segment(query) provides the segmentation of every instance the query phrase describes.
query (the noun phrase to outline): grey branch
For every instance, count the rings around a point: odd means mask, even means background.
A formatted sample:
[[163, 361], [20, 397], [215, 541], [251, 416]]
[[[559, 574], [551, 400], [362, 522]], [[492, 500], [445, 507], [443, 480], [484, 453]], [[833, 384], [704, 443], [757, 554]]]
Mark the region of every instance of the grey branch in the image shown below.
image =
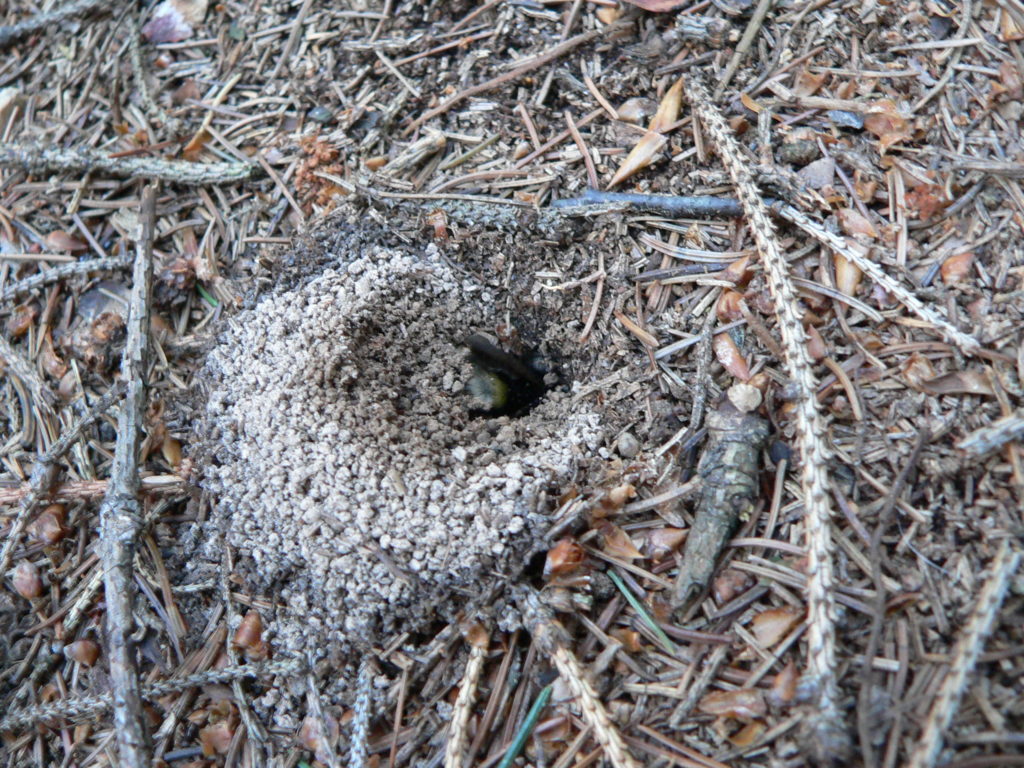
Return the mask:
[[204, 164], [140, 156], [136, 157], [112, 157], [102, 151], [86, 148], [39, 147], [30, 145], [0, 144], [0, 167], [19, 168], [32, 175], [55, 173], [81, 174], [91, 172], [118, 178], [137, 178], [162, 181], [190, 186], [232, 183], [249, 179], [258, 171], [256, 164], [220, 162]]
[[28, 292], [38, 287], [76, 275], [92, 272], [111, 271], [121, 268], [129, 264], [125, 259], [115, 257], [111, 258], [100, 258], [66, 263], [36, 274], [5, 287], [0, 294], [0, 300], [5, 301]]
[[[147, 684], [142, 689], [143, 698], [152, 700], [194, 687], [228, 683], [232, 681], [247, 678], [282, 676], [292, 677], [302, 669], [302, 662], [295, 659], [286, 658], [261, 664], [246, 664], [198, 673], [194, 675]], [[114, 698], [111, 692], [90, 696], [74, 697], [10, 712], [0, 720], [0, 732], [12, 731], [18, 727], [61, 720], [77, 720], [83, 718], [93, 718], [112, 707]]]
[[130, 768], [148, 768], [150, 761], [149, 737], [144, 724], [140, 686], [130, 637], [133, 627], [132, 603], [134, 592], [132, 565], [141, 516], [137, 493], [139, 485], [137, 462], [141, 443], [145, 400], [146, 364], [148, 349], [153, 237], [155, 222], [155, 190], [149, 185], [143, 190], [125, 349], [120, 373], [127, 386], [126, 399], [118, 420], [118, 436], [108, 489], [100, 509], [100, 547], [104, 573], [107, 650], [114, 701], [114, 724], [121, 764]]
[[108, 5], [104, 0], [76, 0], [52, 12], [43, 14], [35, 14], [23, 21], [13, 25], [0, 27], [0, 49], [4, 49], [18, 39], [56, 26], [70, 18], [87, 14], [93, 11], [101, 9]]

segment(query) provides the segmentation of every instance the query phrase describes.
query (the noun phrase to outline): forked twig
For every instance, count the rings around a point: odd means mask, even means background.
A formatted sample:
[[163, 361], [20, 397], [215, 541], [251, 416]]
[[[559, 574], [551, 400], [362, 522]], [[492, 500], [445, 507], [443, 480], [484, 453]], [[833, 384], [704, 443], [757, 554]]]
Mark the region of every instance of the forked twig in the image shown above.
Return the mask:
[[837, 704], [838, 690], [835, 678], [835, 606], [832, 588], [831, 537], [827, 469], [830, 452], [827, 447], [825, 426], [818, 409], [816, 396], [817, 384], [808, 352], [796, 294], [767, 209], [733, 135], [701, 82], [692, 76], [684, 76], [686, 92], [696, 115], [707, 130], [735, 186], [760, 254], [776, 309], [789, 377], [798, 388], [796, 423], [803, 464], [801, 482], [804, 498], [804, 523], [808, 555], [807, 578], [808, 624], [808, 681], [818, 710], [813, 726], [815, 747], [823, 761], [847, 753], [849, 741]]
[[992, 564], [989, 577], [979, 594], [974, 608], [956, 644], [950, 669], [929, 712], [919, 741], [908, 763], [908, 768], [930, 768], [935, 765], [943, 740], [944, 734], [949, 727], [967, 683], [969, 674], [976, 664], [985, 640], [992, 630], [998, 611], [1008, 590], [1010, 579], [1020, 565], [1021, 553], [1015, 550], [1004, 539]]

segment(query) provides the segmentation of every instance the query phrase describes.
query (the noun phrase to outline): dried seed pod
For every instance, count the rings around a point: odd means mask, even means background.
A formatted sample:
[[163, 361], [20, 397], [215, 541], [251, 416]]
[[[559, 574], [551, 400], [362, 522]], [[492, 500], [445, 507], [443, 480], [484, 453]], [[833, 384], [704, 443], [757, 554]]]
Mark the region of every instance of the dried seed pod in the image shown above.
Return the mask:
[[856, 265], [841, 254], [835, 253], [833, 260], [836, 278], [836, 288], [846, 296], [855, 296], [863, 275], [862, 271]]
[[949, 257], [943, 262], [940, 268], [940, 273], [944, 283], [947, 285], [954, 285], [962, 282], [967, 278], [971, 271], [974, 259], [974, 253], [970, 251], [966, 251]]
[[94, 641], [87, 639], [82, 639], [73, 642], [65, 646], [63, 650], [65, 657], [69, 660], [74, 661], [88, 667], [92, 667], [98, 659], [100, 651], [99, 645]]
[[721, 363], [728, 373], [741, 381], [748, 381], [750, 377], [750, 370], [748, 365], [735, 342], [728, 333], [719, 333], [713, 337], [712, 345], [716, 359]]
[[573, 537], [565, 537], [558, 541], [555, 546], [550, 549], [547, 554], [543, 571], [544, 580], [548, 580], [553, 577], [563, 575], [571, 572], [580, 566], [584, 559], [585, 554], [582, 548]]
[[38, 314], [38, 309], [36, 305], [32, 303], [26, 303], [16, 306], [13, 310], [11, 316], [7, 319], [6, 327], [8, 334], [13, 338], [18, 338], [26, 334], [33, 325]]
[[60, 541], [68, 534], [64, 526], [65, 516], [65, 507], [60, 503], [47, 506], [43, 511], [27, 528], [28, 537], [47, 546], [52, 546]]
[[29, 600], [37, 598], [43, 594], [43, 583], [37, 567], [32, 563], [28, 561], [22, 561], [15, 569], [12, 581], [16, 592], [22, 597]]

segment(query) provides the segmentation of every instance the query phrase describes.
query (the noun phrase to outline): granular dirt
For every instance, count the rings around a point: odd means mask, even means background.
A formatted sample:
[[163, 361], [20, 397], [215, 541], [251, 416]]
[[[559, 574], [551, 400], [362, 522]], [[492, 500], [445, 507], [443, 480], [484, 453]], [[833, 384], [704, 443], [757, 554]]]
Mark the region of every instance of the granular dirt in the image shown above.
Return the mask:
[[207, 393], [201, 438], [212, 459], [201, 483], [216, 501], [212, 523], [242, 555], [241, 566], [253, 589], [270, 591], [285, 608], [271, 626], [273, 647], [287, 652], [364, 647], [396, 632], [415, 629], [434, 618], [447, 619], [485, 595], [487, 584], [514, 577], [545, 530], [552, 497], [571, 483], [583, 456], [595, 455], [604, 441], [601, 419], [584, 398], [573, 398], [569, 383], [553, 388], [529, 413], [520, 417], [473, 418], [466, 382], [470, 375], [464, 341], [471, 332], [492, 333], [499, 327], [509, 299], [445, 260], [434, 246], [399, 248], [364, 245], [357, 254], [333, 254], [332, 263], [298, 287], [275, 290], [232, 319], [208, 357], [199, 379]]

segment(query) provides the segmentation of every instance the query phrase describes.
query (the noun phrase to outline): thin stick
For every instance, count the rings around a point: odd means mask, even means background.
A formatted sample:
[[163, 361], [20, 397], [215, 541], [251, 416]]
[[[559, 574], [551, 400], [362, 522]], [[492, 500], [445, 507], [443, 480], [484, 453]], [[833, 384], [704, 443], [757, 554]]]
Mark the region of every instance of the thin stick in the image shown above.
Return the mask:
[[789, 377], [799, 389], [796, 413], [797, 429], [803, 464], [801, 482], [804, 499], [804, 523], [808, 556], [807, 579], [808, 623], [808, 678], [815, 695], [818, 712], [814, 720], [814, 745], [822, 761], [847, 753], [850, 741], [837, 703], [838, 688], [835, 678], [835, 605], [831, 557], [830, 502], [828, 491], [828, 465], [830, 452], [826, 444], [826, 433], [815, 394], [817, 385], [807, 347], [795, 291], [766, 206], [730, 130], [701, 82], [691, 76], [685, 76], [686, 91], [696, 114], [712, 139], [724, 164], [732, 179], [762, 259], [776, 308]]
[[16, 40], [34, 33], [48, 29], [59, 28], [65, 20], [78, 16], [84, 15], [109, 5], [104, 0], [77, 0], [49, 13], [33, 15], [23, 21], [13, 25], [0, 27], [0, 49], [5, 48]]
[[717, 100], [722, 94], [734, 75], [743, 57], [750, 48], [757, 34], [760, 30], [767, 14], [772, 4], [772, 0], [760, 0], [746, 28], [742, 37], [721, 78], [714, 95]]
[[139, 485], [137, 464], [145, 406], [145, 382], [148, 346], [152, 267], [152, 251], [155, 223], [155, 189], [150, 185], [143, 190], [139, 216], [140, 221], [127, 326], [127, 339], [121, 369], [123, 380], [127, 382], [126, 399], [118, 420], [118, 436], [108, 490], [100, 509], [100, 541], [105, 585], [107, 650], [114, 701], [114, 726], [121, 764], [133, 768], [148, 768], [150, 761], [150, 743], [145, 724], [131, 633], [134, 623], [132, 608], [133, 586], [132, 566], [141, 514], [137, 493]]
[[484, 82], [466, 89], [452, 96], [436, 108], [429, 110], [411, 123], [403, 132], [403, 136], [408, 136], [425, 122], [447, 112], [453, 107], [471, 97], [491, 90], [506, 83], [514, 81], [523, 75], [529, 73], [579, 47], [608, 34], [619, 31], [627, 25], [620, 22], [603, 28], [581, 33], [552, 48], [515, 69]]
[[908, 763], [908, 768], [930, 768], [934, 766], [943, 742], [944, 733], [948, 730], [968, 681], [968, 676], [975, 666], [986, 639], [992, 629], [1000, 607], [1008, 591], [1010, 579], [1020, 565], [1021, 553], [1013, 550], [1004, 539], [990, 569], [991, 574], [979, 594], [973, 611], [956, 644], [949, 671], [929, 712], [919, 741]]
[[69, 148], [4, 144], [0, 146], [0, 167], [19, 168], [32, 175], [39, 175], [57, 172], [80, 174], [88, 172], [119, 178], [140, 178], [158, 180], [190, 186], [233, 183], [251, 178], [258, 171], [258, 166], [242, 163], [196, 163], [145, 157], [129, 157], [113, 158], [104, 152], [84, 147]]

